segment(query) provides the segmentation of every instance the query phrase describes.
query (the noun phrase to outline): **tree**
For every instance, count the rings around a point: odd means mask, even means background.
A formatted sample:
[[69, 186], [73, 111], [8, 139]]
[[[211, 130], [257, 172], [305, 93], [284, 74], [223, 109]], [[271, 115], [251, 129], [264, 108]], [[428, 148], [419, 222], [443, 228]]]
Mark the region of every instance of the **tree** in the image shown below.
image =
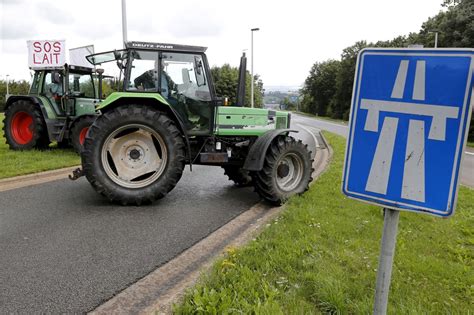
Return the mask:
[[299, 95], [297, 94], [288, 94], [288, 96], [284, 97], [282, 101], [281, 100], [280, 108], [292, 111], [298, 109]]
[[435, 35], [428, 32], [435, 30], [439, 32], [438, 45], [440, 47], [474, 47], [474, 0], [464, 0], [462, 1], [449, 1], [448, 10], [428, 19], [427, 21], [423, 23], [420, 34], [427, 38], [426, 45], [424, 46], [433, 46], [433, 36]]
[[311, 69], [310, 73], [305, 82], [301, 92], [303, 96], [302, 106], [304, 111], [321, 116], [326, 116], [328, 111], [328, 107], [336, 93], [336, 80], [340, 67], [340, 61], [331, 60], [319, 63], [315, 63]]
[[[25, 95], [29, 93], [30, 83], [25, 80], [16, 81], [14, 80], [9, 80], [9, 94], [12, 95]], [[6, 98], [6, 81], [4, 80], [0, 80], [0, 112], [3, 112], [6, 101], [5, 96]]]
[[355, 69], [358, 53], [364, 48], [368, 47], [366, 41], [359, 41], [353, 45], [344, 49], [341, 57], [340, 68], [337, 74], [336, 81], [336, 91], [335, 96], [332, 100], [329, 113], [332, 118], [348, 120], [352, 95], [352, 89], [354, 81], [354, 77]]
[[[474, 47], [474, 0], [443, 0], [442, 6], [448, 9], [440, 12], [423, 23], [419, 32], [412, 32], [405, 36], [399, 36], [391, 40], [372, 43], [360, 41], [343, 50], [340, 61], [331, 60], [323, 62], [317, 62], [312, 67], [301, 92], [303, 96], [302, 109], [307, 112], [320, 115], [325, 115], [340, 119], [348, 119], [350, 108], [357, 56], [361, 49], [368, 47], [406, 47], [413, 44], [421, 44], [427, 47], [434, 47], [434, 36], [433, 31], [437, 31], [439, 36], [438, 41], [438, 47]], [[474, 142], [474, 116], [471, 124], [470, 139]], [[334, 84], [334, 73], [336, 73], [336, 78]]]
[[443, 7], [451, 7], [456, 5], [460, 3], [460, 0], [444, 0], [442, 4]]
[[[223, 66], [219, 67], [216, 66], [212, 67], [211, 71], [217, 95], [229, 98], [230, 105], [235, 105], [237, 102], [237, 91], [239, 71], [237, 67], [232, 67], [228, 64], [224, 64]], [[263, 93], [264, 95], [263, 83], [259, 76], [255, 74], [254, 79], [254, 89], [255, 107], [263, 107]], [[245, 106], [250, 106], [250, 99], [251, 75], [247, 70], [246, 81], [246, 85]]]

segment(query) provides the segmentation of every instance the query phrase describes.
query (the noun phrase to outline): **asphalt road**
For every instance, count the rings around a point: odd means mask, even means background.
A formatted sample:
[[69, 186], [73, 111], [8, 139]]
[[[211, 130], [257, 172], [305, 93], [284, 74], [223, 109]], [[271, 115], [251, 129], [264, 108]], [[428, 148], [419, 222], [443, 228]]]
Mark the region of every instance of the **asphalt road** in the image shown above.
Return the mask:
[[[295, 114], [293, 114], [292, 119], [294, 122], [304, 126], [310, 126], [335, 133], [347, 138], [348, 132], [348, 126], [338, 123], [325, 120], [317, 119]], [[474, 188], [474, 150], [470, 148], [467, 148], [463, 156], [463, 160], [460, 172], [461, 184], [472, 187]]]
[[[258, 202], [259, 198], [252, 188], [236, 188], [223, 174], [223, 170], [217, 167], [195, 166], [192, 173], [187, 168], [176, 188], [163, 199], [149, 206], [127, 207], [113, 205], [96, 193], [83, 177], [77, 181], [61, 180], [0, 193], [0, 314], [13, 313], [27, 314], [40, 313], [81, 313], [91, 310], [182, 252]], [[308, 133], [312, 128], [302, 128], [298, 136], [314, 150], [316, 139]]]
[[88, 311], [175, 256], [250, 207], [260, 199], [250, 188], [241, 189], [235, 188], [224, 178], [222, 169], [213, 167], [195, 167], [193, 173], [186, 171], [178, 186], [165, 198], [150, 206], [136, 207], [125, 207], [112, 205], [96, 193], [83, 177], [77, 182], [62, 180], [1, 193], [0, 220], [0, 280], [1, 286], [0, 313], [67, 313]]

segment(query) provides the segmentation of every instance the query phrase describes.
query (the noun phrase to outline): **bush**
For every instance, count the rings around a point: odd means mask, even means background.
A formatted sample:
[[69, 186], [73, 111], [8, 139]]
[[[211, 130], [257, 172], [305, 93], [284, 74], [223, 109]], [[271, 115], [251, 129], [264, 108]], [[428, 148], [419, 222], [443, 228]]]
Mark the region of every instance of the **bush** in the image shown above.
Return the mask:
[[[28, 94], [30, 84], [25, 80], [17, 81], [13, 80], [9, 80], [9, 91], [10, 95], [24, 95]], [[3, 112], [4, 110], [5, 105], [6, 101], [6, 81], [4, 80], [0, 80], [0, 112]]]

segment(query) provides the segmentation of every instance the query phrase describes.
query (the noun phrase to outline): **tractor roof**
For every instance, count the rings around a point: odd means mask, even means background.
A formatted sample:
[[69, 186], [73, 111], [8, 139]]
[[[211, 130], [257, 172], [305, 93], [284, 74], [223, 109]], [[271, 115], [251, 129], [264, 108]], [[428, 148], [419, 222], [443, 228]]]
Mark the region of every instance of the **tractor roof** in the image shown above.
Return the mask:
[[204, 53], [207, 49], [207, 47], [195, 46], [184, 45], [176, 44], [158, 43], [144, 42], [139, 42], [133, 41], [126, 43], [126, 48], [131, 49], [138, 49], [155, 50], [166, 51], [185, 52], [189, 52]]
[[62, 66], [38, 67], [39, 68], [31, 67], [30, 68], [31, 70], [38, 71], [62, 71], [66, 68], [68, 67], [70, 71], [75, 72], [87, 73], [91, 73], [95, 70], [93, 68], [66, 64]]

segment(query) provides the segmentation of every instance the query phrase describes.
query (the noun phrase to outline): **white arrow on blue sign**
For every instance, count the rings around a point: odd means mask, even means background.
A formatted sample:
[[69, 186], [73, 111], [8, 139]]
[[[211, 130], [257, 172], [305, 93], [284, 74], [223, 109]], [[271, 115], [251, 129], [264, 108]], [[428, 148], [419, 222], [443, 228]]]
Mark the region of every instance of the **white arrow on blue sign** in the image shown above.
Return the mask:
[[365, 49], [358, 55], [350, 118], [349, 135], [347, 143], [342, 189], [347, 196], [393, 209], [422, 212], [444, 217], [452, 215], [456, 205], [459, 171], [470, 120], [473, 90], [474, 50], [470, 49], [451, 50], [447, 49]]

